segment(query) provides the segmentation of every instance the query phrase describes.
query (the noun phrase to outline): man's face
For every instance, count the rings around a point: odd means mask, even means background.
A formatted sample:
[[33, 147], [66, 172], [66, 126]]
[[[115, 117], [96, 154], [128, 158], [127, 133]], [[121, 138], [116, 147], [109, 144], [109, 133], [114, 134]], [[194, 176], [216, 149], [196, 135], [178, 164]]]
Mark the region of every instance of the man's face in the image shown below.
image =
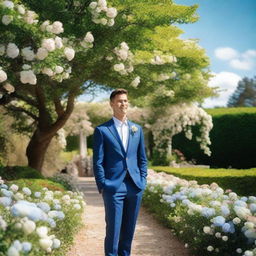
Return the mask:
[[127, 113], [128, 105], [128, 99], [126, 94], [117, 94], [110, 102], [110, 104], [113, 110], [115, 116], [116, 115], [123, 115]]

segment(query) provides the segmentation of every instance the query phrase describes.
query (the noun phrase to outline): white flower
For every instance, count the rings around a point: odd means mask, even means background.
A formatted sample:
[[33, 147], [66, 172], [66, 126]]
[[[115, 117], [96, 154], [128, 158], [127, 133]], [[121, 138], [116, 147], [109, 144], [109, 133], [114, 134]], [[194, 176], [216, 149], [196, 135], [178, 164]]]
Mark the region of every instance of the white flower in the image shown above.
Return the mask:
[[0, 56], [3, 56], [5, 53], [5, 45], [2, 45], [1, 43], [0, 48]]
[[36, 225], [34, 221], [28, 220], [27, 220], [23, 223], [22, 224], [22, 228], [24, 232], [26, 235], [30, 234], [36, 229]]
[[115, 64], [114, 66], [114, 70], [118, 72], [121, 71], [125, 69], [125, 67], [123, 63], [119, 63], [121, 64]]
[[23, 200], [24, 199], [24, 195], [23, 194], [18, 192], [19, 193], [14, 194], [15, 201], [16, 200]]
[[89, 6], [89, 8], [94, 9], [97, 7], [97, 2], [91, 2]]
[[28, 11], [24, 14], [26, 14], [26, 16], [24, 16], [24, 21], [28, 23], [28, 24], [32, 24], [36, 23], [34, 24], [38, 23], [38, 20], [36, 20], [37, 16], [37, 14], [33, 11]]
[[22, 67], [23, 70], [27, 70], [31, 69], [31, 66], [27, 64], [24, 64]]
[[228, 241], [228, 236], [222, 236], [222, 240], [224, 241]]
[[106, 13], [107, 17], [111, 18], [115, 18], [117, 16], [117, 12], [116, 8], [108, 8], [108, 9]]
[[42, 227], [38, 227], [36, 230], [36, 232], [40, 238], [47, 238], [48, 237], [47, 233], [48, 235], [48, 228], [45, 226], [40, 226]]
[[107, 5], [107, 4], [106, 0], [98, 0], [98, 5], [101, 7], [106, 7]]
[[39, 48], [36, 55], [37, 59], [42, 60], [44, 60], [48, 55], [48, 51], [44, 48]]
[[7, 254], [7, 256], [19, 256], [20, 255], [18, 250], [13, 246], [12, 246], [8, 249]]
[[61, 241], [60, 240], [55, 238], [54, 240], [53, 238], [53, 246], [52, 244], [53, 249], [56, 249], [60, 247], [61, 243]]
[[2, 23], [5, 25], [9, 25], [13, 20], [13, 16], [9, 15], [3, 15], [2, 19]]
[[59, 34], [63, 32], [64, 30], [63, 28], [63, 24], [59, 21], [55, 21], [52, 25], [52, 31], [51, 32], [55, 34]]
[[55, 40], [55, 45], [57, 49], [59, 49], [63, 47], [63, 45], [62, 38], [61, 38], [57, 36], [56, 36], [54, 40]]
[[85, 41], [89, 43], [93, 43], [94, 42], [94, 38], [91, 32], [87, 32], [84, 38], [84, 42]]
[[73, 206], [76, 210], [80, 210], [81, 208], [80, 204], [74, 204]]
[[49, 76], [53, 76], [54, 74], [53, 70], [50, 68], [45, 68], [47, 67], [43, 68], [42, 73], [48, 75]]
[[140, 81], [140, 77], [138, 76], [131, 82], [131, 86], [135, 87], [135, 88], [139, 85]]
[[22, 188], [23, 193], [27, 195], [28, 196], [32, 195], [31, 194], [31, 190], [27, 187], [23, 187], [25, 188]]
[[110, 27], [114, 25], [115, 23], [114, 19], [109, 19], [107, 25]]
[[247, 256], [253, 256], [255, 254], [251, 251], [248, 250], [244, 252], [244, 255]]
[[241, 219], [237, 217], [236, 216], [233, 220], [233, 223], [236, 224], [236, 225], [241, 223]]
[[209, 246], [206, 248], [208, 249], [206, 250], [210, 252], [214, 250], [213, 246]]
[[5, 0], [7, 1], [3, 1], [2, 4], [4, 6], [7, 8], [12, 9], [14, 8], [14, 3], [11, 1]]
[[75, 53], [74, 49], [70, 48], [71, 47], [67, 47], [64, 49], [64, 53], [67, 59], [70, 61], [74, 58], [75, 54]]
[[244, 207], [236, 206], [234, 206], [234, 210], [238, 217], [242, 219], [247, 219], [247, 217], [251, 216], [251, 214], [250, 210]]
[[55, 68], [55, 72], [58, 74], [62, 73], [64, 69], [64, 68], [60, 66], [56, 66]]
[[102, 25], [106, 25], [108, 21], [106, 18], [102, 18], [101, 17], [100, 22]]
[[3, 87], [8, 93], [9, 94], [14, 92], [15, 90], [14, 86], [13, 86], [9, 83], [5, 83]]
[[122, 49], [118, 51], [118, 55], [122, 60], [126, 60], [128, 57], [128, 51], [124, 49]]
[[24, 84], [28, 83], [31, 84], [35, 85], [37, 83], [37, 79], [36, 76], [32, 70], [23, 70], [25, 71], [21, 71], [20, 74], [20, 81]]
[[122, 42], [120, 45], [122, 49], [126, 50], [127, 52], [129, 49], [129, 47], [127, 43], [126, 42]]
[[21, 50], [21, 55], [26, 59], [24, 60], [31, 61], [35, 58], [35, 56], [34, 51], [30, 48], [32, 47], [26, 47]]
[[32, 244], [29, 242], [22, 242], [22, 250], [26, 253], [28, 253], [32, 248]]
[[8, 226], [6, 222], [0, 214], [0, 230], [1, 228], [4, 232], [6, 230], [7, 226]]
[[6, 72], [1, 69], [1, 66], [0, 68], [0, 83], [1, 83], [7, 80], [7, 76]]
[[132, 132], [135, 133], [139, 130], [138, 129], [135, 125], [132, 125], [131, 128]]
[[42, 249], [47, 250], [52, 247], [53, 241], [51, 239], [47, 238], [41, 238], [39, 241], [39, 243]]
[[237, 253], [241, 254], [242, 253], [242, 249], [241, 248], [237, 248], [236, 251]]
[[8, 57], [12, 58], [16, 58], [19, 54], [19, 50], [17, 46], [15, 46], [17, 45], [13, 43], [9, 43], [7, 46], [7, 50], [6, 52]]
[[49, 22], [51, 21], [47, 20], [45, 21], [40, 25], [40, 29], [43, 31], [45, 31], [47, 26], [51, 23]]
[[211, 228], [208, 226], [204, 226], [203, 229], [204, 233], [209, 234], [211, 233]]
[[50, 38], [46, 39], [43, 39], [42, 42], [42, 47], [46, 49], [50, 52], [54, 51], [56, 47], [55, 48], [55, 43], [54, 39]]
[[25, 14], [25, 9], [23, 5], [17, 5], [18, 12], [23, 15]]
[[36, 192], [35, 191], [34, 196], [38, 198], [41, 197], [41, 192]]

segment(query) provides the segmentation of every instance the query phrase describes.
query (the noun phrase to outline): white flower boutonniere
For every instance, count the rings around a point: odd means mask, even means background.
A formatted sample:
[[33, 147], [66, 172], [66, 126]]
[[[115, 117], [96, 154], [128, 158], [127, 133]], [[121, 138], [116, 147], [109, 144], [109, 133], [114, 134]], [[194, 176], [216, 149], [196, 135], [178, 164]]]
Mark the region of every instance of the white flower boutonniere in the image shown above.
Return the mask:
[[135, 133], [138, 131], [138, 128], [134, 125], [131, 126], [131, 130], [134, 134]]

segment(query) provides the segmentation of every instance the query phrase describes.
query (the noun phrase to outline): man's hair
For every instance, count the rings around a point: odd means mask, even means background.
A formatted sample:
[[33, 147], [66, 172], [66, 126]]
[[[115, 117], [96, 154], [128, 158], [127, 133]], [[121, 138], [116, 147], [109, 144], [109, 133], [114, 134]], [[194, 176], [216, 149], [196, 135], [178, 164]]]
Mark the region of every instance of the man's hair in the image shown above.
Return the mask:
[[122, 88], [117, 88], [119, 89], [115, 89], [111, 94], [110, 97], [110, 101], [112, 101], [115, 97], [117, 95], [122, 94], [126, 94], [128, 97], [128, 91], [127, 90]]

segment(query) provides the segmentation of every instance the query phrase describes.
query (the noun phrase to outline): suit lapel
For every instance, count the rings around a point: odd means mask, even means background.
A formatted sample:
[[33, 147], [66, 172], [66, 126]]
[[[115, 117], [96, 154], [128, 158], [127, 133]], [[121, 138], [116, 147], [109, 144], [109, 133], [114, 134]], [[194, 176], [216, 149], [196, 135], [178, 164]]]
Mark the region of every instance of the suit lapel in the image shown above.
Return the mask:
[[127, 150], [127, 154], [129, 149], [129, 148], [132, 143], [131, 128], [132, 123], [128, 120], [128, 139]]
[[109, 124], [108, 128], [114, 137], [118, 142], [124, 155], [126, 155], [126, 154], [123, 144], [116, 128], [114, 122], [112, 118], [110, 121], [110, 126]]

